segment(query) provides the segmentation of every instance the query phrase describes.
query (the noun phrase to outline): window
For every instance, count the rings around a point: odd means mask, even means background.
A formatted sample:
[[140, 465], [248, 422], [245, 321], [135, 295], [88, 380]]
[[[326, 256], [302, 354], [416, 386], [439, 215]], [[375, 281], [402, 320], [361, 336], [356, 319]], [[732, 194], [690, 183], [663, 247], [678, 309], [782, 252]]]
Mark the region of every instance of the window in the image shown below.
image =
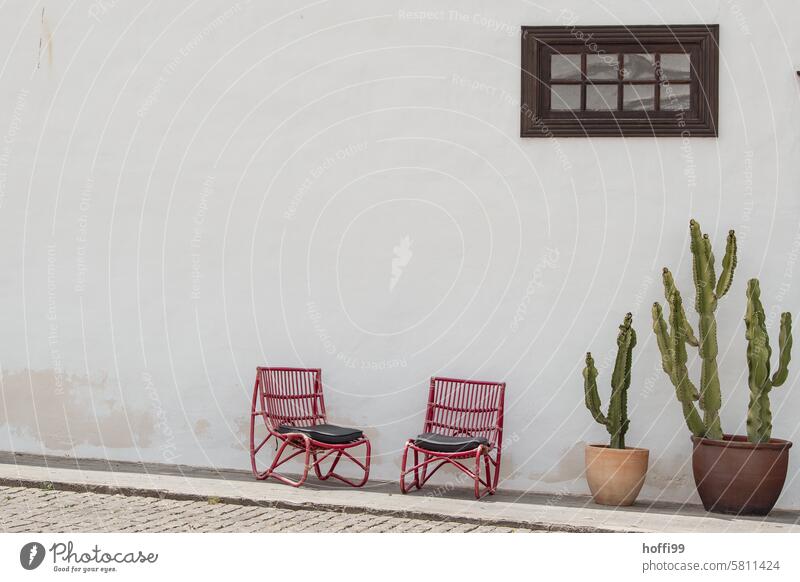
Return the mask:
[[717, 136], [718, 88], [718, 25], [643, 26], [575, 26], [522, 27], [521, 137], [576, 136]]

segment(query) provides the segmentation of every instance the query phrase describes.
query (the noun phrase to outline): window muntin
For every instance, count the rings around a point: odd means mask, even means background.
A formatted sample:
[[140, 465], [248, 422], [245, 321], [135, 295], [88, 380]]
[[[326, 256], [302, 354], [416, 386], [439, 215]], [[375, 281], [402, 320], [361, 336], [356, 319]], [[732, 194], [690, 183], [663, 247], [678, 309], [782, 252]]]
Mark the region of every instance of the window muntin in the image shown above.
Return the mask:
[[[555, 53], [550, 56], [550, 76], [549, 83], [551, 110], [564, 111], [642, 111], [655, 113], [661, 110], [662, 103], [667, 104], [665, 110], [673, 111], [689, 109], [691, 90], [691, 68], [690, 55], [686, 53], [646, 53], [592, 54], [566, 55]], [[668, 100], [662, 100], [661, 96], [670, 85], [675, 86]]]

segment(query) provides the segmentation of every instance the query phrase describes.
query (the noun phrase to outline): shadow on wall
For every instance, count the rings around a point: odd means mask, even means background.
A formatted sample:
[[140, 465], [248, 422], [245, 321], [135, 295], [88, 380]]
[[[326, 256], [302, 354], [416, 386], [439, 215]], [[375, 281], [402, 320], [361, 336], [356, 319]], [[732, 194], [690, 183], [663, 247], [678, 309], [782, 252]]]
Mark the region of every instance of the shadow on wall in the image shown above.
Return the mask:
[[111, 394], [107, 376], [92, 378], [76, 375], [62, 376], [51, 370], [39, 371], [24, 371], [3, 374], [1, 387], [2, 397], [0, 404], [0, 425], [7, 425], [12, 436], [35, 438], [48, 450], [69, 451], [80, 445], [91, 445], [109, 448], [147, 447], [151, 445], [155, 429], [155, 421], [150, 413], [128, 411], [119, 400], [119, 394]]

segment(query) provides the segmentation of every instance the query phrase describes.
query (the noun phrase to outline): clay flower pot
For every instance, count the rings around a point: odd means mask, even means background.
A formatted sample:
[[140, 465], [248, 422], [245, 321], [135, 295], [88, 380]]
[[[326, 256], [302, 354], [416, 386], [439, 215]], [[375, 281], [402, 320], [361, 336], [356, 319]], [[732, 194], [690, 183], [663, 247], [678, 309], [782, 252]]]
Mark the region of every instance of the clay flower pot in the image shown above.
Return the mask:
[[694, 477], [698, 493], [706, 510], [718, 513], [742, 515], [767, 515], [774, 506], [782, 491], [787, 473], [789, 453], [792, 442], [773, 438], [767, 443], [751, 444], [744, 435], [724, 435], [723, 440], [715, 440], [692, 436], [694, 444], [692, 462]]
[[649, 450], [640, 448], [613, 449], [605, 445], [587, 445], [585, 449], [586, 477], [594, 502], [603, 505], [628, 506], [634, 503], [643, 485], [648, 467], [649, 455]]

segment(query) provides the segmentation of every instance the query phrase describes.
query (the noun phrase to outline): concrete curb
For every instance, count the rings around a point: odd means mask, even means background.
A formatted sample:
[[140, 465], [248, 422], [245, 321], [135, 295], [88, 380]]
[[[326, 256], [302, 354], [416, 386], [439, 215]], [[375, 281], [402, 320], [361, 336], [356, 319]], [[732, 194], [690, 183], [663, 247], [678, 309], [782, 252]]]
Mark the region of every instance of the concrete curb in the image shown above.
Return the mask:
[[145, 497], [183, 501], [195, 501], [206, 502], [212, 498], [223, 504], [266, 507], [294, 510], [319, 511], [328, 511], [346, 514], [363, 514], [457, 523], [475, 524], [524, 529], [533, 529], [545, 532], [576, 533], [620, 533], [623, 531], [592, 527], [571, 526], [562, 524], [542, 523], [509, 519], [480, 519], [449, 515], [445, 513], [416, 510], [389, 510], [377, 508], [328, 503], [296, 502], [281, 500], [257, 500], [240, 496], [207, 496], [196, 494], [175, 492], [166, 489], [79, 483], [64, 481], [56, 481], [0, 477], [0, 486], [34, 488], [75, 492], [86, 492], [103, 494]]

